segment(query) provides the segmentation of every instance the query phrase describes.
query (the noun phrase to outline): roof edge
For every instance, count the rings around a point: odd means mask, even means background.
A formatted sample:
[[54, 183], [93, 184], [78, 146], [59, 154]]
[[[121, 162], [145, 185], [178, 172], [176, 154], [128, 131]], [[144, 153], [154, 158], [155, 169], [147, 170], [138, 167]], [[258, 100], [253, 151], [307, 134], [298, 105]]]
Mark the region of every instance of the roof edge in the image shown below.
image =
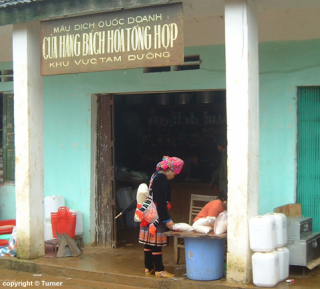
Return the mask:
[[24, 4], [2, 8], [0, 6], [0, 26], [15, 24], [39, 20], [46, 20], [65, 17], [83, 15], [91, 13], [98, 13], [104, 11], [109, 11], [156, 5], [171, 3], [171, 0], [121, 0], [117, 1], [107, 0], [65, 0], [62, 5], [55, 0], [31, 0], [31, 3]]

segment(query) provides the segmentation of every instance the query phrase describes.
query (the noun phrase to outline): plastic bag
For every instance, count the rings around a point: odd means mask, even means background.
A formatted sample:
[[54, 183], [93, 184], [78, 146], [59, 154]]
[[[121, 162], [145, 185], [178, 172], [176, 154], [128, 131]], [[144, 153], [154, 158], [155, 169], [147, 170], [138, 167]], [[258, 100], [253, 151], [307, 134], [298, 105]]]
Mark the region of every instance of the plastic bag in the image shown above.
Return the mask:
[[16, 247], [16, 237], [17, 233], [16, 226], [14, 226], [12, 232], [9, 242], [9, 246], [14, 247]]
[[214, 229], [210, 226], [201, 225], [197, 224], [193, 224], [193, 230], [197, 232], [206, 234], [212, 231]]
[[120, 189], [116, 192], [116, 196], [118, 203], [119, 209], [121, 209], [121, 210], [127, 207], [132, 201], [132, 188], [130, 187], [124, 187]]
[[193, 231], [193, 230], [192, 226], [186, 223], [175, 223], [173, 227], [173, 230], [176, 231]]
[[16, 252], [17, 248], [16, 237], [16, 227], [13, 227], [12, 233], [9, 241], [9, 245], [5, 247], [1, 247], [0, 250], [0, 256], [4, 256], [15, 257], [17, 256]]
[[214, 224], [214, 233], [217, 235], [222, 234], [227, 232], [227, 211], [223, 211], [225, 212], [220, 213], [216, 219], [216, 220]]
[[216, 219], [216, 217], [212, 217], [208, 216], [204, 218], [199, 218], [198, 220], [194, 222], [194, 225], [199, 225], [210, 226]]

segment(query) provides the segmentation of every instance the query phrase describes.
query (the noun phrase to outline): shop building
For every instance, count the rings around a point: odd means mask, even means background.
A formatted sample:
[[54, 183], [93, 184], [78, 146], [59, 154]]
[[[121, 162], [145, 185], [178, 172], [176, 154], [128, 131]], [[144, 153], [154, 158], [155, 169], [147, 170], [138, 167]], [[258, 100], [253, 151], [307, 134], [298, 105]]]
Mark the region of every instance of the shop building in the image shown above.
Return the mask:
[[[319, 201], [317, 178], [317, 106], [319, 95], [319, 17], [320, 3], [313, 1], [239, 1], [232, 0], [222, 1], [197, 0], [173, 1], [78, 1], [76, 6], [72, 1], [47, 1], [5, 1], [0, 4], [0, 72], [0, 87], [3, 111], [3, 184], [0, 188], [1, 208], [1, 219], [17, 218], [18, 240], [21, 245], [18, 253], [21, 258], [32, 259], [43, 255], [43, 200], [45, 196], [64, 195], [68, 207], [82, 211], [85, 243], [116, 247], [116, 223], [113, 216], [117, 213], [116, 190], [120, 185], [116, 173], [116, 164], [120, 163], [132, 170], [150, 172], [164, 154], [175, 154], [184, 158], [195, 154], [204, 161], [209, 172], [213, 171], [218, 161], [214, 140], [220, 134], [228, 137], [228, 150], [228, 281], [246, 283], [251, 279], [251, 255], [248, 242], [248, 218], [273, 211], [275, 207], [289, 203], [301, 202], [304, 214], [313, 217], [315, 230], [320, 230]], [[173, 52], [177, 54], [166, 64], [164, 51], [160, 62], [133, 64], [128, 60], [147, 59], [145, 54], [129, 55], [123, 67], [117, 55], [103, 59], [97, 66], [93, 56], [75, 60], [73, 69], [66, 68], [69, 55], [63, 61], [45, 62], [57, 56], [51, 52], [67, 43], [76, 43], [69, 32], [69, 24], [89, 37], [82, 49], [91, 49], [92, 54], [102, 52], [103, 46], [90, 47], [90, 42], [103, 43], [103, 34], [91, 34], [85, 31], [94, 28], [88, 24], [98, 23], [102, 26], [114, 25], [115, 30], [121, 31], [121, 19], [132, 17], [132, 27], [143, 27], [160, 20], [152, 17], [158, 9], [166, 9], [167, 5], [181, 6], [181, 12], [174, 14], [177, 26], [166, 26], [175, 42], [177, 35], [183, 36]], [[174, 182], [176, 202], [188, 206], [188, 199], [184, 197], [183, 187], [203, 193], [208, 193], [206, 179], [200, 183]], [[54, 36], [48, 34], [48, 23], [52, 25], [53, 33], [66, 36], [62, 42], [56, 42]], [[183, 219], [183, 207], [174, 216]], [[107, 21], [94, 22], [101, 14]], [[79, 52], [73, 44], [73, 56]], [[108, 15], [118, 20], [108, 22]], [[129, 158], [131, 163], [122, 163]]]

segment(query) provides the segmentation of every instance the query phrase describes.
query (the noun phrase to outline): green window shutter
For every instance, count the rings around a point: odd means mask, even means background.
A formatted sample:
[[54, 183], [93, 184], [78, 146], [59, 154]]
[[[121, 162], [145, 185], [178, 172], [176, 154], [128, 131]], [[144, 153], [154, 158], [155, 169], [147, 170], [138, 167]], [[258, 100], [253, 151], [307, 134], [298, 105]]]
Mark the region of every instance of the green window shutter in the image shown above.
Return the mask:
[[297, 200], [302, 206], [302, 212], [305, 217], [313, 217], [313, 231], [320, 231], [320, 213], [319, 209], [320, 203], [320, 124], [320, 87], [298, 87], [298, 153], [297, 196]]
[[14, 102], [13, 93], [3, 93], [3, 167], [4, 171], [3, 173], [4, 181], [14, 181], [15, 177], [15, 168], [14, 133]]

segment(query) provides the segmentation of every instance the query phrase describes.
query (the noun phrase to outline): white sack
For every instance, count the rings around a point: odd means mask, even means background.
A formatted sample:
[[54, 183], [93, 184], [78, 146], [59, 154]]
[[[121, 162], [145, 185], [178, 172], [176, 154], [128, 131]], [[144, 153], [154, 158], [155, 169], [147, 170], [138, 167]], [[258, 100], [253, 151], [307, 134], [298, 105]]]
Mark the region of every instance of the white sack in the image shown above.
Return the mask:
[[197, 219], [199, 220], [195, 221], [193, 225], [201, 225], [208, 226], [212, 224], [216, 219], [216, 217], [206, 216], [208, 217]]
[[193, 231], [193, 230], [192, 226], [186, 223], [175, 223], [173, 227], [173, 230], [176, 231]]
[[206, 234], [212, 231], [214, 229], [210, 226], [201, 225], [193, 224], [193, 230], [197, 232]]

